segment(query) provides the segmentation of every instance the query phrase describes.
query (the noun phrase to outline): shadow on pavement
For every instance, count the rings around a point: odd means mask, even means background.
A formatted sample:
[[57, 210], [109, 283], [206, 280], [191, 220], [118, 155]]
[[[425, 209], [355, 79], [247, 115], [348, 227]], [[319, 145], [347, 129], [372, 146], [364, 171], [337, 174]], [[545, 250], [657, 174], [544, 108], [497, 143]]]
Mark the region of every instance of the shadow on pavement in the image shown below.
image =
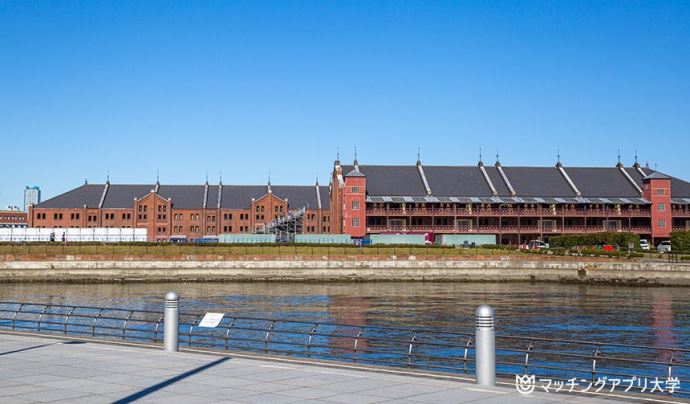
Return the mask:
[[113, 404], [123, 404], [132, 402], [142, 398], [159, 390], [184, 379], [218, 365], [230, 359], [231, 358], [225, 357], [191, 370], [169, 379], [140, 391], [113, 402]]

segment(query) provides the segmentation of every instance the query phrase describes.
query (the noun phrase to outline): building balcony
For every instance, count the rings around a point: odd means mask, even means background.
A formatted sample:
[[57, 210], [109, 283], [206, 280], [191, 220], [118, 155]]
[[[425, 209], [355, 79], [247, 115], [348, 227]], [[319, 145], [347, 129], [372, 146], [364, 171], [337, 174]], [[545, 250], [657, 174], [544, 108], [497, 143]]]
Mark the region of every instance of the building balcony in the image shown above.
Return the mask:
[[[366, 216], [414, 216], [443, 217], [648, 217], [652, 215], [650, 209], [566, 209], [531, 208], [529, 209], [507, 208], [481, 208], [472, 210], [464, 208], [452, 209], [417, 209], [413, 208], [409, 209], [401, 209], [371, 208], [366, 210]], [[690, 211], [679, 211], [679, 217], [690, 217]]]
[[501, 226], [495, 225], [471, 226], [435, 225], [398, 225], [394, 226], [378, 225], [372, 225], [367, 227], [367, 233], [457, 233], [496, 234], [577, 234], [611, 232], [631, 232], [641, 234], [647, 234], [651, 233], [651, 226], [633, 226], [629, 228], [625, 226], [608, 228], [601, 226], [586, 226], [582, 225], [572, 226], [543, 226], [531, 225], [527, 226], [505, 225]]
[[672, 212], [672, 217], [683, 217], [690, 218], [690, 210], [677, 209], [673, 209]]
[[[473, 210], [469, 210], [464, 208], [456, 209], [399, 209], [371, 208], [366, 211], [367, 216], [421, 216], [444, 217], [454, 216], [461, 217], [572, 217], [647, 217], [651, 216], [651, 209], [552, 209], [529, 209], [507, 208], [482, 208]], [[673, 217], [690, 217], [690, 211], [680, 210], [673, 210]]]

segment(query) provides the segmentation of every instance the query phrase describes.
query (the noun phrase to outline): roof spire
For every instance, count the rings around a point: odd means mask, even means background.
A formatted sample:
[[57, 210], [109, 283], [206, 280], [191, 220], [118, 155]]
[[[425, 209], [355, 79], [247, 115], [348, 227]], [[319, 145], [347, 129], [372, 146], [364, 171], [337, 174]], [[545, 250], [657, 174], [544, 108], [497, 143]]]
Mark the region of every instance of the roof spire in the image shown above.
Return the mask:
[[633, 167], [638, 168], [640, 166], [638, 160], [638, 152], [636, 148], [635, 152], [634, 161]]
[[496, 164], [499, 165], [500, 165], [499, 153], [499, 149], [497, 147], [496, 152]]
[[560, 153], [560, 149], [557, 149], [557, 160], [556, 167], [562, 167], [561, 157]]
[[267, 185], [268, 193], [272, 193], [271, 184], [271, 174], [272, 173], [268, 172], [268, 183]]
[[482, 153], [482, 149], [480, 146], [479, 151], [479, 159], [478, 166], [481, 167], [484, 165], [483, 162], [482, 157], [483, 157]]
[[109, 178], [109, 170], [107, 170], [106, 183], [108, 184], [110, 183]]
[[354, 165], [356, 166], [360, 165], [358, 163], [357, 150], [357, 146], [355, 146], [354, 149]]
[[206, 171], [205, 180], [205, 185], [208, 185], [208, 171]]
[[337, 146], [336, 149], [336, 156], [335, 165], [340, 165], [340, 157], [339, 146]]
[[646, 163], [645, 167], [649, 169], [650, 168], [649, 163], [647, 160]]
[[156, 184], [159, 184], [159, 170], [157, 170], [156, 175]]
[[316, 181], [315, 185], [318, 186], [319, 186], [319, 182], [318, 175], [316, 177]]
[[416, 165], [419, 166], [421, 165], [420, 151], [420, 147], [418, 145], [417, 152], [417, 158]]
[[616, 167], [622, 168], [623, 166], [622, 161], [621, 163], [621, 158], [620, 149], [618, 149], [617, 156], [617, 162]]
[[219, 184], [222, 185], [222, 170], [220, 170], [219, 173]]
[[86, 177], [84, 180], [84, 185], [88, 185], [88, 181]]

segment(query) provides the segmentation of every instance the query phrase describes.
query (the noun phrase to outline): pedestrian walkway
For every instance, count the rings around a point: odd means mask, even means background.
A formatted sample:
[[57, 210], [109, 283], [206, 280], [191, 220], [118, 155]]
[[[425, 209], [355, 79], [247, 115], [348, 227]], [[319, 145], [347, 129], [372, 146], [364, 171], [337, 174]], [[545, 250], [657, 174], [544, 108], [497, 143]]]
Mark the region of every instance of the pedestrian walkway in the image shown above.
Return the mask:
[[301, 403], [306, 402], [339, 403], [482, 403], [504, 402], [508, 403], [601, 402], [613, 402], [600, 397], [537, 393], [525, 397], [511, 387], [481, 388], [470, 383], [346, 368], [329, 367], [190, 352], [168, 353], [158, 349], [43, 337], [0, 333], [0, 400], [4, 403], [60, 402], [69, 403], [126, 403], [130, 402], [193, 403], [229, 402], [246, 403]]

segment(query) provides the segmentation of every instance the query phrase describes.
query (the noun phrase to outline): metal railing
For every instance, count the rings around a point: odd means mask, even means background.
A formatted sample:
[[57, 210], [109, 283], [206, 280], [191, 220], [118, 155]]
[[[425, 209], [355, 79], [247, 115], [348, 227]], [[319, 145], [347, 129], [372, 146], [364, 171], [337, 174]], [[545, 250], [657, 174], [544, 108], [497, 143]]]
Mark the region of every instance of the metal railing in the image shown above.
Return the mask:
[[[290, 356], [384, 366], [400, 367], [458, 374], [474, 374], [477, 370], [477, 354], [475, 342], [480, 332], [462, 332], [457, 330], [345, 324], [276, 318], [245, 317], [227, 314], [215, 328], [199, 327], [204, 314], [179, 312], [178, 338], [180, 346]], [[517, 375], [529, 374], [564, 381], [571, 379], [594, 381], [601, 378], [657, 378], [662, 379], [677, 378], [681, 388], [675, 395], [681, 397], [690, 397], [690, 349], [612, 343], [601, 341], [588, 341], [505, 335], [495, 334], [494, 360], [497, 376], [514, 380]], [[103, 339], [161, 343], [164, 336], [165, 317], [162, 311], [16, 302], [0, 302], [0, 329], [90, 337]], [[477, 312], [477, 326], [487, 326], [489, 322]], [[166, 302], [166, 311], [173, 307]]]
[[[373, 207], [366, 210], [367, 215], [374, 216], [458, 216], [466, 217], [487, 216], [500, 216], [504, 217], [508, 216], [521, 217], [548, 216], [591, 216], [603, 217], [607, 216], [628, 217], [647, 217], [651, 215], [651, 209], [629, 208], [560, 208], [552, 209], [547, 207], [541, 208], [514, 208], [476, 207], [469, 209], [465, 207], [451, 208], [416, 208], [412, 207], [404, 209], [398, 208]], [[673, 216], [690, 216], [690, 211], [673, 210]]]

